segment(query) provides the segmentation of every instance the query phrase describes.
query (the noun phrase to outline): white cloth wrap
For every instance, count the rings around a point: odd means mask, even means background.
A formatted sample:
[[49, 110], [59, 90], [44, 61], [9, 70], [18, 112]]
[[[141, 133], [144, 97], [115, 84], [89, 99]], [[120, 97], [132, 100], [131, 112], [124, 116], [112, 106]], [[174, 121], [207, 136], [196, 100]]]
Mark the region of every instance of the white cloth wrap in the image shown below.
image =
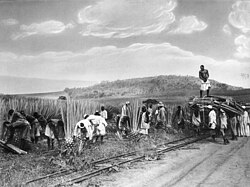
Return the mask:
[[211, 85], [209, 80], [208, 79], [205, 83], [202, 79], [201, 81], [201, 85], [200, 90], [205, 91], [211, 88]]

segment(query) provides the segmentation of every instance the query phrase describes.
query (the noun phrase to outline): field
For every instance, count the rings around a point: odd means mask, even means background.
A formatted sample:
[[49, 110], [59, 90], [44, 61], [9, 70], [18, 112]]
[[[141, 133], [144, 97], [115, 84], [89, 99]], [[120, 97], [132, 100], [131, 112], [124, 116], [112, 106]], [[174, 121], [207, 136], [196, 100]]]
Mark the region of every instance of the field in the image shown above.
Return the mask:
[[[172, 140], [185, 135], [183, 134], [178, 135], [170, 133], [167, 133], [163, 130], [156, 134], [152, 129], [149, 136], [146, 141], [142, 139], [138, 141], [130, 140], [125, 141], [120, 139], [116, 132], [115, 114], [120, 112], [121, 105], [127, 100], [130, 100], [132, 109], [132, 131], [137, 131], [138, 127], [138, 111], [142, 104], [142, 99], [132, 98], [119, 98], [111, 100], [76, 100], [68, 99], [67, 101], [63, 100], [54, 100], [41, 98], [19, 97], [4, 97], [0, 100], [2, 108], [0, 112], [2, 125], [8, 110], [11, 108], [18, 110], [24, 110], [26, 113], [31, 114], [36, 111], [44, 115], [46, 119], [56, 118], [62, 114], [65, 125], [66, 137], [72, 137], [74, 126], [80, 119], [82, 119], [84, 114], [91, 114], [100, 109], [100, 104], [105, 104], [106, 107], [109, 113], [113, 113], [108, 120], [107, 135], [104, 140], [104, 144], [97, 143], [87, 146], [80, 154], [78, 151], [79, 142], [75, 142], [72, 149], [67, 149], [65, 141], [60, 149], [56, 146], [55, 151], [47, 151], [46, 141], [40, 141], [37, 145], [33, 144], [30, 144], [31, 148], [28, 155], [19, 156], [5, 151], [4, 149], [0, 148], [1, 154], [1, 162], [0, 166], [1, 170], [0, 176], [0, 186], [15, 186], [33, 178], [55, 172], [61, 169], [70, 168], [76, 170], [86, 170], [91, 169], [90, 162], [101, 158], [113, 156], [119, 154], [137, 150], [141, 150], [152, 147], [159, 143]], [[172, 115], [176, 109], [176, 105], [167, 105], [168, 114], [168, 122], [171, 123]], [[52, 181], [49, 180], [45, 180], [35, 185], [36, 186], [45, 186]], [[0, 134], [2, 134], [2, 128], [0, 128]], [[68, 154], [64, 154], [66, 149]], [[172, 131], [176, 133], [178, 131]]]
[[[191, 96], [181, 96], [177, 94], [167, 95], [157, 95], [134, 97], [113, 97], [99, 98], [84, 100], [76, 100], [70, 99], [66, 100], [57, 100], [58, 96], [63, 95], [60, 93], [41, 94], [36, 94], [9, 97], [5, 96], [0, 99], [1, 108], [0, 112], [1, 118], [1, 125], [4, 120], [5, 115], [10, 108], [18, 110], [23, 110], [27, 113], [31, 114], [36, 111], [44, 115], [47, 119], [56, 118], [61, 115], [65, 124], [66, 137], [72, 137], [74, 126], [81, 118], [82, 120], [84, 114], [91, 114], [100, 109], [100, 105], [105, 105], [110, 115], [108, 120], [107, 135], [104, 140], [103, 144], [98, 142], [85, 147], [81, 153], [78, 153], [79, 142], [75, 142], [72, 149], [66, 151], [70, 154], [64, 154], [66, 143], [59, 149], [56, 145], [55, 150], [47, 151], [46, 141], [41, 141], [36, 145], [31, 143], [31, 149], [27, 155], [20, 156], [6, 151], [0, 147], [0, 182], [0, 186], [17, 186], [26, 181], [64, 169], [69, 169], [85, 171], [91, 169], [91, 162], [98, 159], [132, 151], [145, 150], [151, 148], [160, 143], [177, 139], [191, 133], [190, 130], [185, 130], [184, 133], [179, 133], [174, 129], [170, 133], [163, 130], [155, 132], [153, 128], [150, 131], [149, 137], [139, 139], [139, 141], [130, 140], [124, 141], [116, 134], [116, 127], [115, 118], [116, 114], [120, 113], [122, 104], [129, 100], [131, 103], [133, 114], [132, 125], [133, 123], [132, 131], [137, 131], [138, 127], [138, 113], [143, 101], [149, 98], [156, 99], [165, 103], [168, 114], [168, 123], [175, 129], [176, 125], [172, 123], [172, 119], [178, 105], [184, 106], [186, 114], [189, 115], [187, 108], [185, 107], [187, 102]], [[238, 91], [215, 92], [216, 95], [226, 95], [231, 96], [238, 100], [246, 102], [250, 102], [249, 94], [249, 90]], [[30, 185], [31, 186], [46, 186], [53, 183], [53, 179], [46, 179]], [[0, 129], [0, 134], [2, 134], [2, 125]]]

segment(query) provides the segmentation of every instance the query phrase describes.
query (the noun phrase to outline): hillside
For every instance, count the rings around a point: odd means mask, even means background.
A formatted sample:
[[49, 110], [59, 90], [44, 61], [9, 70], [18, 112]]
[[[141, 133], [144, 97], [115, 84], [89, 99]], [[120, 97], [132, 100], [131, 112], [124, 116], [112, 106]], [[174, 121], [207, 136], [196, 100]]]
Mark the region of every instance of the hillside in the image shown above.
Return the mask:
[[30, 78], [18, 77], [4, 76], [0, 76], [0, 93], [5, 94], [22, 94], [39, 93], [54, 92], [61, 91], [66, 88], [83, 87], [89, 86], [95, 84], [95, 82], [87, 81], [64, 80], [54, 80], [48, 79]]
[[[166, 95], [171, 96], [186, 96], [195, 95], [199, 91], [200, 85], [200, 81], [198, 78], [191, 76], [185, 76], [167, 75], [163, 76], [140, 78], [131, 79], [112, 81], [114, 82], [103, 82], [89, 87], [83, 88], [65, 89], [65, 92], [69, 93], [70, 96], [76, 98], [96, 98], [113, 97], [148, 96]], [[213, 92], [224, 92], [228, 90], [240, 90], [243, 88], [231, 86], [211, 79], [211, 83]]]

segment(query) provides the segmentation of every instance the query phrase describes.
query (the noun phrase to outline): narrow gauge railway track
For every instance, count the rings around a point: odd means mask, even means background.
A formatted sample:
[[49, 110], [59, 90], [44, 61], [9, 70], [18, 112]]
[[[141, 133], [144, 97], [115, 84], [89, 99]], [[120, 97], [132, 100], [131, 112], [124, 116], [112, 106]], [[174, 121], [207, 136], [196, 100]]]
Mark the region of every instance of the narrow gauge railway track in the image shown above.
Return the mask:
[[[126, 153], [111, 157], [97, 160], [92, 162], [91, 165], [93, 165], [95, 169], [91, 171], [86, 173], [87, 172], [78, 171], [78, 172], [71, 170], [63, 170], [44, 176], [31, 180], [26, 182], [25, 185], [41, 180], [54, 177], [56, 178], [63, 177], [68, 178], [68, 180], [65, 180], [62, 184], [61, 182], [54, 185], [52, 186], [62, 186], [66, 184], [68, 185], [76, 183], [79, 183], [88, 179], [92, 177], [97, 176], [103, 173], [103, 172], [113, 168], [115, 166], [119, 166], [128, 163], [139, 161], [145, 158], [145, 155], [141, 156], [137, 156], [138, 152], [139, 151], [134, 151], [132, 152]], [[156, 153], [161, 154], [179, 149], [188, 145], [204, 139], [208, 137], [207, 135], [201, 137], [195, 138], [197, 137], [191, 136], [187, 137], [173, 141], [164, 143], [157, 145]], [[100, 165], [104, 164], [104, 166]]]

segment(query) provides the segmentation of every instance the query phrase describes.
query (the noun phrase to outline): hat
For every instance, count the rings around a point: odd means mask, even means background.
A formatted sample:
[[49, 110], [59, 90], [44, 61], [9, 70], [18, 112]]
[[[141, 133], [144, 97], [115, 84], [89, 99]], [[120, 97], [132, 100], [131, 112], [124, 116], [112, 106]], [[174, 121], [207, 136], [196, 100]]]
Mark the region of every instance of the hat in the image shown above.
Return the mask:
[[164, 106], [163, 102], [159, 102], [158, 105], [159, 106]]
[[79, 128], [83, 129], [84, 127], [85, 129], [84, 123], [80, 123], [79, 126]]
[[242, 106], [243, 109], [246, 109], [246, 106]]
[[84, 118], [85, 120], [88, 116], [88, 114], [84, 114]]
[[208, 105], [207, 108], [212, 109], [213, 108], [212, 105]]

